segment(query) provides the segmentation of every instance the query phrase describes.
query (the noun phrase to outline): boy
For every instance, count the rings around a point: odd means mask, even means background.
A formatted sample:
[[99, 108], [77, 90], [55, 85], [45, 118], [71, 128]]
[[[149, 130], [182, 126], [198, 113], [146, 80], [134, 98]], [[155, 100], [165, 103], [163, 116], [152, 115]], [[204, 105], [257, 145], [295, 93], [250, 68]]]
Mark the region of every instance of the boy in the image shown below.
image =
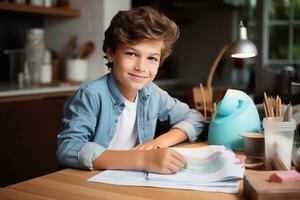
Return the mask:
[[[97, 80], [81, 85], [75, 95], [66, 102], [64, 109], [64, 129], [58, 136], [57, 158], [60, 163], [71, 167], [94, 169], [126, 169], [169, 174], [175, 173], [187, 164], [184, 158], [177, 151], [166, 148], [186, 140], [195, 141], [204, 127], [203, 118], [199, 112], [192, 110], [185, 104], [171, 97], [152, 82], [156, 75], [160, 64], [167, 58], [171, 51], [171, 46], [179, 38], [179, 29], [175, 23], [162, 14], [149, 7], [140, 7], [127, 11], [120, 11], [112, 20], [110, 26], [106, 31], [103, 47], [108, 66], [111, 72]], [[170, 122], [173, 127], [167, 132], [153, 140], [156, 126], [157, 119]]]

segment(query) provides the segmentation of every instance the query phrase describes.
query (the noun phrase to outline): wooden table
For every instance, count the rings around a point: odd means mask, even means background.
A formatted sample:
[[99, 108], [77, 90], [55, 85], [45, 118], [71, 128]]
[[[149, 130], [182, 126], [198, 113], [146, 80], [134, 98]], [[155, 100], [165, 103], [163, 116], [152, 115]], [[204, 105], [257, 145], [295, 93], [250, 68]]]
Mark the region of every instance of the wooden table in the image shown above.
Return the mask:
[[[86, 180], [100, 172], [101, 171], [87, 171], [75, 169], [64, 169], [47, 175], [2, 188], [0, 188], [0, 199], [16, 199], [25, 200], [48, 199], [65, 199], [69, 200], [84, 199], [88, 199], [129, 200], [134, 199], [138, 200], [155, 199], [173, 200], [182, 199], [191, 200], [195, 199], [199, 200], [203, 199], [207, 200], [216, 199], [228, 200], [235, 199], [242, 199], [242, 180], [240, 186], [239, 194], [216, 193], [212, 192], [204, 192], [188, 190], [180, 190], [160, 188], [146, 187], [123, 186], [89, 182]], [[189, 147], [198, 146], [200, 144], [193, 144]]]

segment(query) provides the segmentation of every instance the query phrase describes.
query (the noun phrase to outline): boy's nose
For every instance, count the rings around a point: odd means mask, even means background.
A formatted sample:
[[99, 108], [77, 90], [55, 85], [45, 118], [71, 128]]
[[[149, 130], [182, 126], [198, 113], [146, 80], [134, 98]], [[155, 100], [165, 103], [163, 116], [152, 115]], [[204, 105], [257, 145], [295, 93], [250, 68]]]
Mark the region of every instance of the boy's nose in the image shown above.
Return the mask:
[[144, 59], [138, 59], [138, 60], [135, 64], [134, 69], [137, 71], [142, 71], [142, 72], [146, 70], [146, 63]]

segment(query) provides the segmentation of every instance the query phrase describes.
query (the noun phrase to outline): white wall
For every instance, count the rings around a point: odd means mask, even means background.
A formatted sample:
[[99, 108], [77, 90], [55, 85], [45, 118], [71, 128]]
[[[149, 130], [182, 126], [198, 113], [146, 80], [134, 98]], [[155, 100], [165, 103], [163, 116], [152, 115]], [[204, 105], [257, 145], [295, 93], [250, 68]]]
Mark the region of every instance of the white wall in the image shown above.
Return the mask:
[[129, 10], [131, 7], [131, 1], [129, 0], [103, 0], [103, 12], [104, 16], [103, 17], [104, 23], [104, 27], [105, 29], [108, 28], [109, 25], [111, 20], [116, 13], [121, 10]]
[[120, 10], [127, 10], [131, 8], [131, 0], [71, 0], [70, 3], [70, 7], [79, 9], [81, 12], [81, 16], [74, 18], [58, 18], [48, 17], [45, 19], [46, 41], [49, 47], [60, 53], [63, 47], [72, 35], [76, 34], [78, 38], [78, 43], [79, 45], [91, 40], [95, 43], [96, 47], [95, 51], [88, 59], [88, 79], [91, 80], [96, 79], [104, 74], [108, 72], [105, 62], [104, 55], [102, 51], [102, 46], [104, 38], [104, 32], [106, 28], [109, 24], [111, 18]]

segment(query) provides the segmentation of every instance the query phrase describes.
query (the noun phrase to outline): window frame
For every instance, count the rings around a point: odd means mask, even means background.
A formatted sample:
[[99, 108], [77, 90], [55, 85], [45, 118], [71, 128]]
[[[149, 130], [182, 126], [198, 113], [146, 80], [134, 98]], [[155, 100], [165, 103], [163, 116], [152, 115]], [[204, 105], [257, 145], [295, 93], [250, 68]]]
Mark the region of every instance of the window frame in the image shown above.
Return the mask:
[[[261, 6], [262, 10], [257, 10], [258, 12], [262, 12], [262, 26], [263, 24], [262, 31], [263, 35], [261, 36], [263, 37], [262, 42], [263, 40], [262, 48], [263, 66], [269, 66], [274, 69], [282, 68], [283, 65], [287, 65], [300, 64], [300, 59], [296, 60], [293, 59], [293, 51], [294, 31], [294, 27], [296, 26], [300, 26], [300, 20], [294, 20], [294, 4], [292, 0], [291, 5], [291, 12], [290, 16], [288, 20], [270, 20], [268, 11], [270, 6], [270, 1], [272, 0], [264, 0], [266, 1], [261, 1], [263, 5]], [[269, 48], [270, 36], [270, 32], [269, 27], [272, 26], [283, 26], [288, 27], [289, 34], [288, 49], [288, 58], [286, 59], [271, 59], [269, 56]], [[256, 2], [258, 3], [260, 1], [259, 0]]]

